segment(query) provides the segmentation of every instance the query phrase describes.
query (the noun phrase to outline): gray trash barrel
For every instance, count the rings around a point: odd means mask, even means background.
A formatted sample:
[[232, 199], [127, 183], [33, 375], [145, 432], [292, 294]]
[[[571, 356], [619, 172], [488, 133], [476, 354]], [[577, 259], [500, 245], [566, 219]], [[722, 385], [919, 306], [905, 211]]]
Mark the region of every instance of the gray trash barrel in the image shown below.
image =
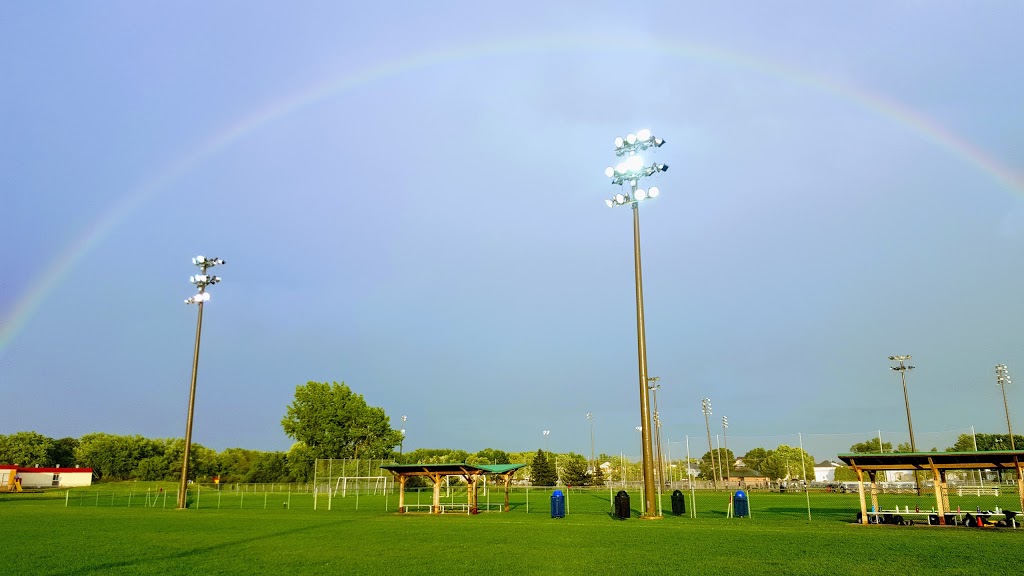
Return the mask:
[[685, 504], [685, 495], [679, 490], [675, 490], [671, 496], [672, 513], [677, 516], [683, 515], [686, 511]]
[[737, 490], [734, 495], [734, 517], [747, 517], [750, 515], [749, 510], [749, 504], [747, 494], [742, 490]]
[[615, 514], [618, 518], [623, 519], [630, 518], [631, 511], [630, 510], [630, 497], [626, 491], [619, 491], [616, 495], [614, 501]]
[[556, 490], [552, 493], [551, 500], [551, 518], [564, 518], [566, 513], [565, 510], [565, 496], [560, 490]]

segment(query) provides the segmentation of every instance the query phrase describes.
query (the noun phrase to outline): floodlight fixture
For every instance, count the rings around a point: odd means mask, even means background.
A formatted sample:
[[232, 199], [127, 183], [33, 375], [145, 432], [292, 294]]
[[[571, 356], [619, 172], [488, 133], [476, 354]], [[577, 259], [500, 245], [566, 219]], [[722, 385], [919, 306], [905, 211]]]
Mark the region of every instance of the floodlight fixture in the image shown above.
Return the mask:
[[621, 137], [616, 137], [614, 141], [616, 154], [620, 156], [630, 155], [636, 152], [644, 150], [651, 147], [660, 147], [665, 143], [664, 139], [653, 136], [649, 129], [642, 129], [635, 133], [628, 134], [625, 138]]
[[217, 257], [209, 258], [199, 255], [192, 259], [193, 264], [200, 266], [205, 268], [210, 267], [217, 265], [222, 265], [226, 263], [225, 261]]

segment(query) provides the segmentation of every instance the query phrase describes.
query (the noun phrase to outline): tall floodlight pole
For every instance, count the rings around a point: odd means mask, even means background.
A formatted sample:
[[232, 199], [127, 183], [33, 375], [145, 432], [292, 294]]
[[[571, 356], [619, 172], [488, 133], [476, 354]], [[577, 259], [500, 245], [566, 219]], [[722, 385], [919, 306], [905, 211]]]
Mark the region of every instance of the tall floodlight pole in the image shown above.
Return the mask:
[[1009, 413], [1006, 392], [1006, 385], [1011, 384], [1006, 364], [1000, 364], [995, 367], [997, 375], [997, 384], [1001, 387], [1007, 424], [1011, 450], [1015, 450], [1015, 445]]
[[210, 295], [205, 288], [220, 281], [219, 277], [207, 274], [208, 268], [226, 263], [219, 258], [206, 258], [200, 255], [192, 259], [193, 264], [200, 268], [200, 274], [191, 276], [190, 280], [199, 290], [197, 294], [185, 300], [185, 304], [197, 304], [198, 312], [191, 380], [181, 477], [177, 500], [177, 509], [185, 509], [187, 505], [187, 489], [194, 409], [203, 312], [203, 304], [210, 299]]
[[543, 435], [545, 439], [545, 452], [549, 452], [549, 445], [548, 438], [550, 434], [550, 430], [543, 430]]
[[588, 412], [586, 416], [590, 424], [591, 453], [591, 474], [596, 474], [597, 463], [596, 462], [594, 442], [594, 429], [593, 414]]
[[646, 190], [639, 187], [640, 180], [668, 170], [668, 165], [654, 163], [647, 166], [637, 153], [650, 148], [658, 148], [664, 144], [664, 140], [653, 136], [649, 130], [643, 129], [634, 134], [630, 133], [624, 138], [618, 136], [615, 140], [615, 155], [625, 159], [615, 167], [609, 167], [604, 171], [614, 185], [629, 187], [604, 202], [610, 207], [628, 205], [632, 206], [633, 222], [634, 266], [636, 305], [640, 406], [644, 493], [644, 518], [660, 518], [661, 514], [656, 507], [655, 497], [651, 429], [651, 415], [648, 394], [648, 384], [640, 241], [639, 215], [638, 206], [641, 201], [659, 196], [660, 191], [655, 185]]
[[702, 398], [702, 411], [705, 417], [708, 444], [709, 448], [709, 454], [711, 458], [712, 475], [712, 479], [716, 489], [718, 485], [718, 475], [714, 457], [714, 448], [711, 440], [709, 422], [709, 418], [712, 414], [712, 406], [710, 398]]
[[[900, 373], [903, 388], [911, 446], [911, 451], [916, 453], [916, 446], [913, 429], [905, 376], [907, 370], [912, 370], [916, 367], [904, 364], [913, 357], [909, 355], [902, 355], [898, 356], [890, 356], [888, 360], [900, 363], [899, 366], [893, 366], [889, 368]], [[921, 495], [920, 481], [919, 474], [915, 468], [914, 474], [917, 495]]]
[[725, 481], [727, 485], [730, 474], [730, 468], [729, 461], [732, 459], [729, 455], [727, 440], [728, 419], [726, 416], [722, 416], [723, 440], [725, 447]]
[[651, 390], [653, 403], [653, 423], [654, 439], [656, 450], [657, 472], [657, 479], [659, 492], [664, 485], [664, 469], [661, 436], [661, 425], [660, 416], [657, 399], [657, 392], [661, 387], [659, 383], [660, 377], [648, 377], [649, 385], [649, 389]]

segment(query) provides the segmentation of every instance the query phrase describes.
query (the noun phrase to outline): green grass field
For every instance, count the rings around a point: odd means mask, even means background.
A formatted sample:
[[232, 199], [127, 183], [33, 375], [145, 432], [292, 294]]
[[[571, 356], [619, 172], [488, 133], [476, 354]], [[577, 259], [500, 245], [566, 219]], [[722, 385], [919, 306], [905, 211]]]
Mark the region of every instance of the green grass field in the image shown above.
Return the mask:
[[[394, 513], [398, 498], [390, 495], [386, 512], [384, 497], [361, 495], [356, 509], [355, 497], [336, 498], [328, 511], [323, 498], [314, 512], [310, 494], [223, 494], [217, 509], [215, 494], [201, 493], [198, 509], [173, 510], [173, 489], [167, 507], [136, 485], [131, 508], [125, 499], [127, 489], [101, 485], [88, 490], [42, 494], [4, 495], [0, 501], [0, 515], [5, 525], [0, 561], [8, 574], [197, 574], [426, 574], [480, 571], [490, 574], [658, 574], [682, 572], [704, 574], [830, 574], [856, 571], [873, 574], [946, 574], [995, 573], [1020, 569], [1023, 530], [952, 527], [861, 526], [850, 524], [858, 507], [856, 495], [811, 494], [812, 520], [808, 520], [805, 494], [751, 494], [751, 519], [728, 519], [710, 504], [727, 496], [708, 494], [697, 502], [705, 508], [697, 518], [667, 516], [660, 520], [617, 520], [609, 515], [608, 491], [571, 492], [566, 519], [550, 519], [546, 493], [533, 493], [528, 514], [522, 492], [516, 495], [511, 513], [424, 515]], [[633, 494], [634, 515], [640, 498]], [[494, 491], [491, 502], [501, 499]]]

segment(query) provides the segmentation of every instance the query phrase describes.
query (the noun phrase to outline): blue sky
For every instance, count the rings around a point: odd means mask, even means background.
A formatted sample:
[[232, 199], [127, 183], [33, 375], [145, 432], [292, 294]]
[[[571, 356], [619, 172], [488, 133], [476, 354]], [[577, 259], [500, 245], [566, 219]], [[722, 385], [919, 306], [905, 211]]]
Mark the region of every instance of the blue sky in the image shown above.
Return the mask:
[[[687, 436], [695, 453], [706, 441], [700, 398], [713, 399], [712, 435], [729, 416], [729, 447], [738, 451], [800, 442], [820, 461], [878, 433], [894, 443], [907, 440], [902, 390], [886, 356], [914, 355], [908, 383], [918, 446], [944, 448], [973, 425], [980, 433], [1006, 430], [993, 365], [1024, 372], [1019, 333], [1024, 179], [1024, 40], [1019, 33], [1024, 7], [1014, 2], [533, 3], [385, 3], [21, 3], [6, 7], [0, 54], [6, 89], [0, 92], [1, 211], [0, 382], [4, 395], [0, 434], [30, 429], [56, 438], [100, 431], [162, 438], [183, 436], [195, 324], [189, 260], [198, 253], [227, 259], [205, 312], [193, 441], [215, 448], [288, 449], [280, 421], [298, 383], [342, 380], [394, 418], [408, 415], [406, 447], [536, 449], [548, 442], [551, 450], [589, 452], [588, 412], [593, 412], [597, 451], [640, 455], [631, 215], [602, 203], [617, 190], [602, 173], [614, 161], [613, 138], [647, 127], [668, 143], [648, 158], [671, 165], [655, 182], [663, 194], [641, 208], [649, 372], [660, 377], [662, 434], [678, 455]], [[1010, 387], [1011, 417], [1019, 419], [1021, 396]]]

